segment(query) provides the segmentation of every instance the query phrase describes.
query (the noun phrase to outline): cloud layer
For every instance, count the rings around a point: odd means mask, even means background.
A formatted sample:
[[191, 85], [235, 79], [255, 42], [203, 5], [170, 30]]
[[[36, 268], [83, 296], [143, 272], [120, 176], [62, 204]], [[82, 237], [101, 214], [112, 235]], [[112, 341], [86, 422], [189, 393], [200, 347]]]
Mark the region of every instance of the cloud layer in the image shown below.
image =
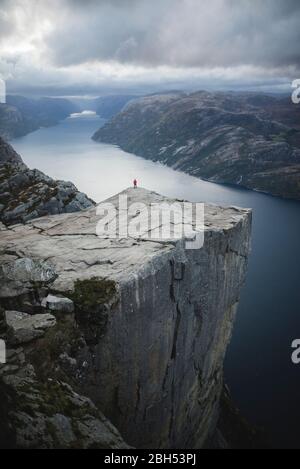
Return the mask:
[[103, 89], [148, 88], [183, 87], [271, 87], [280, 89], [291, 80], [300, 76], [299, 31], [300, 17], [300, 2], [295, 0], [151, 0], [33, 0], [0, 0], [0, 73], [8, 79], [8, 89], [49, 90], [99, 92]]

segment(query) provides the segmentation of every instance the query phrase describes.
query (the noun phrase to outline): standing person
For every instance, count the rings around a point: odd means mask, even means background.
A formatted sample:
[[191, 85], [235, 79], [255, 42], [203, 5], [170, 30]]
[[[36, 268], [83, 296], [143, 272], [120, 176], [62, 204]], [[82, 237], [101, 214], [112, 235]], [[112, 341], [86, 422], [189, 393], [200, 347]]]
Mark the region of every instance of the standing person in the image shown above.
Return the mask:
[[135, 190], [137, 187], [137, 181], [138, 180], [134, 179], [133, 183]]

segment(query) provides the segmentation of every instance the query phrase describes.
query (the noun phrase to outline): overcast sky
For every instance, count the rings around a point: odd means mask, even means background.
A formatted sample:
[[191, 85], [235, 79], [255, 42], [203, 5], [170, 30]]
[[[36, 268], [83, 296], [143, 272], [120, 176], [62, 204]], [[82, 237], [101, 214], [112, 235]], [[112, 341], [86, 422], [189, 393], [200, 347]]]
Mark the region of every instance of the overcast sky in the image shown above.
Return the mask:
[[0, 0], [0, 72], [7, 81], [8, 92], [51, 94], [75, 94], [98, 95], [106, 92], [147, 91], [171, 88], [189, 89], [214, 88], [237, 88], [260, 89], [265, 91], [288, 90], [292, 80], [300, 77], [300, 0], [294, 0]]

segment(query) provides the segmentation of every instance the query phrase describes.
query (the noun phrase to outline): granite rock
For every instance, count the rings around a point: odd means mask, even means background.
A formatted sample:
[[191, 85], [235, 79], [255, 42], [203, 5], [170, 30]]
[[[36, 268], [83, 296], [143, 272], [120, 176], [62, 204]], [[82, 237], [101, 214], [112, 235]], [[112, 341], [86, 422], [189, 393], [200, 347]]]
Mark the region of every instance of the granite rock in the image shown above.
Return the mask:
[[[68, 381], [75, 392], [91, 400], [98, 411], [103, 413], [120, 432], [127, 443], [135, 447], [156, 448], [201, 448], [216, 428], [223, 385], [223, 361], [230, 338], [240, 294], [245, 277], [250, 246], [251, 210], [234, 207], [221, 207], [204, 204], [204, 227], [199, 229], [204, 235], [204, 245], [198, 249], [187, 249], [187, 237], [171, 238], [150, 237], [146, 228], [137, 236], [111, 238], [107, 235], [97, 236], [96, 229], [101, 218], [94, 207], [83, 212], [50, 216], [30, 221], [23, 226], [11, 226], [2, 233], [0, 239], [0, 263], [13, 262], [21, 256], [41, 262], [50, 262], [56, 275], [51, 282], [43, 285], [43, 298], [49, 294], [61, 295], [74, 301], [75, 323], [64, 323], [64, 315], [57, 315], [57, 324], [38, 339], [34, 348], [25, 349], [26, 361], [34, 367], [38, 383], [47, 379]], [[184, 201], [172, 200], [150, 191], [130, 188], [124, 191], [129, 203], [144, 203], [139, 215], [145, 222], [150, 204], [175, 203], [182, 205]], [[66, 447], [72, 439], [72, 431], [65, 410], [55, 408], [52, 416], [55, 424], [66, 430]], [[92, 430], [101, 435], [99, 423], [88, 418], [80, 418], [79, 425], [83, 447]], [[45, 415], [40, 415], [41, 432], [44, 440], [51, 437], [44, 424]], [[117, 195], [107, 200], [116, 208], [113, 218], [119, 216]], [[32, 291], [38, 296], [38, 286], [32, 285]], [[32, 423], [26, 418], [25, 427], [31, 428]], [[129, 220], [133, 220], [137, 214], [131, 214]], [[3, 291], [1, 301], [7, 301]], [[193, 226], [192, 232], [197, 232], [198, 228]]]
[[43, 299], [41, 305], [42, 303], [42, 306], [52, 311], [56, 311], [68, 313], [72, 313], [74, 310], [74, 304], [72, 300], [68, 298], [63, 297], [59, 297], [49, 294], [48, 295], [48, 296]]
[[31, 341], [37, 338], [42, 337], [47, 329], [52, 327], [56, 325], [56, 320], [54, 316], [50, 314], [43, 314], [29, 315], [29, 314], [17, 311], [5, 311], [5, 320], [8, 327], [11, 333], [9, 342], [12, 344], [23, 344]]

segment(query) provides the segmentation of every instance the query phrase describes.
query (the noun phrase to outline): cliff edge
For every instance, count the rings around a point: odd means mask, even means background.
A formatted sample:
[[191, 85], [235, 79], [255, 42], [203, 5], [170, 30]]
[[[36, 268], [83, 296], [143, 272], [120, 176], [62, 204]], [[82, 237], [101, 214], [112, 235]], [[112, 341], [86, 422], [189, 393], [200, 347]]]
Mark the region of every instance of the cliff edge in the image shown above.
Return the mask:
[[[78, 213], [49, 216], [6, 228], [2, 227], [0, 242], [0, 299], [1, 303], [0, 332], [7, 344], [7, 365], [0, 365], [2, 401], [7, 403], [2, 411], [1, 427], [6, 427], [12, 446], [23, 447], [126, 447], [126, 443], [135, 447], [156, 448], [201, 448], [216, 429], [223, 383], [223, 360], [231, 334], [241, 287], [245, 279], [250, 244], [251, 210], [205, 205], [204, 246], [199, 249], [186, 249], [185, 239], [150, 239], [145, 236], [112, 239], [95, 235], [99, 218], [94, 207]], [[129, 203], [171, 203], [176, 202], [142, 188], [130, 189], [124, 191]], [[106, 201], [115, 206], [118, 214], [118, 195]]]

